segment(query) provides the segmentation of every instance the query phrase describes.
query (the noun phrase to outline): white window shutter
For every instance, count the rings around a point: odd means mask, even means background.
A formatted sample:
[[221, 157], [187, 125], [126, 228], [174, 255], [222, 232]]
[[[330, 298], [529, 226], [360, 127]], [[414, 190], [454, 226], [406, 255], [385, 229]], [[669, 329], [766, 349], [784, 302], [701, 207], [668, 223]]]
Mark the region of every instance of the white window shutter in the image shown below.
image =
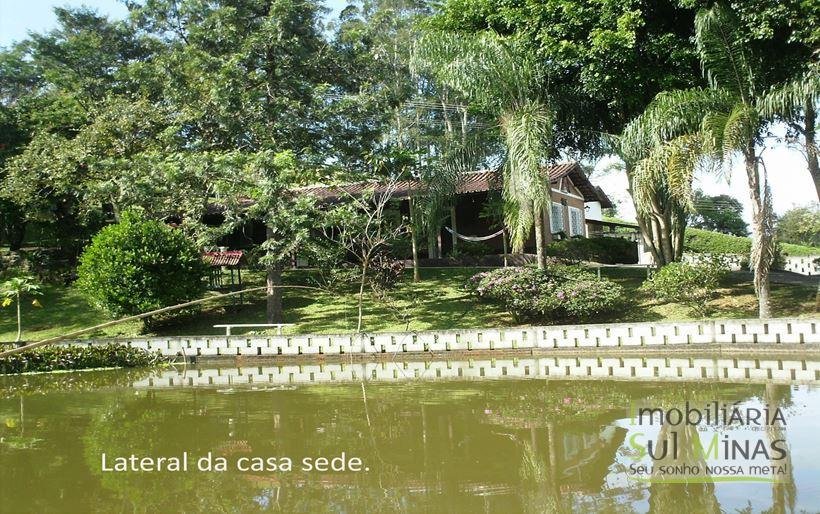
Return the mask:
[[570, 236], [583, 235], [583, 230], [582, 215], [580, 209], [569, 207], [570, 225]]
[[551, 232], [556, 233], [560, 232], [564, 230], [563, 211], [563, 206], [559, 203], [553, 202], [551, 206], [551, 214], [550, 218]]

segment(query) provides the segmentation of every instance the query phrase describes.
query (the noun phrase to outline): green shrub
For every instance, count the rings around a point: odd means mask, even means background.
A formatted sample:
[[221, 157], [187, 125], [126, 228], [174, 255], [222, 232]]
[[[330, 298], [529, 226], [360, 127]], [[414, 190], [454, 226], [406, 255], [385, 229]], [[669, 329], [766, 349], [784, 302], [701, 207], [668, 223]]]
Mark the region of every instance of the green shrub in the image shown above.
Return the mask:
[[162, 361], [163, 357], [158, 353], [152, 353], [142, 349], [116, 344], [110, 344], [103, 346], [47, 346], [0, 358], [0, 374], [9, 374], [29, 372], [45, 372], [61, 370], [74, 370], [110, 367], [142, 367], [156, 365]]
[[471, 241], [459, 240], [457, 243], [457, 247], [450, 256], [454, 258], [473, 257], [479, 258], [495, 253], [489, 245], [480, 241]]
[[104, 228], [97, 234], [81, 256], [77, 284], [92, 304], [114, 316], [133, 315], [185, 302], [200, 297], [205, 291], [204, 279], [206, 267], [197, 248], [182, 232], [159, 222], [147, 220], [135, 213], [130, 212], [123, 215], [119, 223]]
[[737, 254], [743, 256], [748, 256], [751, 249], [751, 239], [746, 237], [742, 237], [730, 235], [704, 230], [692, 228], [687, 228], [684, 235], [684, 252], [718, 254]]
[[707, 315], [709, 310], [708, 302], [716, 296], [716, 290], [727, 269], [721, 260], [716, 257], [709, 261], [697, 264], [693, 264], [677, 262], [664, 266], [641, 286], [642, 291], [665, 303], [674, 302], [683, 304], [689, 307], [699, 315]]
[[594, 238], [574, 238], [557, 241], [548, 244], [546, 248], [546, 254], [571, 262], [589, 261], [610, 264], [618, 263], [627, 264], [638, 263], [637, 243], [623, 238], [603, 237]]
[[820, 255], [820, 247], [805, 246], [796, 244], [786, 243], [779, 243], [779, 245], [781, 252], [784, 256], [805, 256]]
[[[684, 238], [684, 251], [692, 253], [705, 253], [714, 255], [727, 254], [736, 254], [742, 256], [741, 267], [747, 267], [751, 246], [751, 239], [747, 237], [741, 237], [687, 227]], [[774, 269], [783, 268], [783, 258], [789, 256], [799, 256], [820, 255], [820, 248], [780, 242], [776, 242]]]
[[404, 261], [393, 259], [386, 255], [379, 255], [372, 261], [369, 271], [369, 277], [372, 288], [376, 291], [385, 291], [394, 289], [402, 279], [405, 270]]
[[586, 320], [603, 313], [611, 312], [619, 307], [623, 289], [618, 285], [606, 279], [599, 279], [596, 275], [576, 266], [553, 265], [544, 270], [528, 267], [516, 267], [502, 268], [477, 274], [468, 281], [466, 288], [480, 299], [499, 303], [518, 320], [528, 319], [541, 320]]

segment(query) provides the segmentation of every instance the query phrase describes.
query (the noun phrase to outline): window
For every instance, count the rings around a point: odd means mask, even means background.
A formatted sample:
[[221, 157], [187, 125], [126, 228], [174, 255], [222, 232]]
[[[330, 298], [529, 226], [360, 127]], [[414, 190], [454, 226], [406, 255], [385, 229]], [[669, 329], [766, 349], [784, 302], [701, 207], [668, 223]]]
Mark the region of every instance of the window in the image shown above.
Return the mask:
[[584, 234], [582, 213], [580, 209], [572, 207], [569, 207], [569, 225], [570, 236], [582, 235]]
[[553, 202], [551, 208], [550, 222], [551, 224], [551, 232], [555, 233], [564, 231], [564, 225], [563, 206], [559, 203]]

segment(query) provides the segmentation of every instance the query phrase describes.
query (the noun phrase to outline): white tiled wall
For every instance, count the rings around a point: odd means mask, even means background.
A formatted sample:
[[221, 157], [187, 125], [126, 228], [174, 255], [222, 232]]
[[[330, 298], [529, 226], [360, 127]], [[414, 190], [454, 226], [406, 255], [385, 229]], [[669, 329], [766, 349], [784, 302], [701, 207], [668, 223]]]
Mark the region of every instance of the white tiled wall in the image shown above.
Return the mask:
[[355, 353], [382, 354], [468, 352], [474, 350], [494, 350], [639, 347], [696, 346], [712, 343], [729, 344], [773, 344], [792, 345], [820, 343], [820, 319], [783, 319], [711, 320], [680, 322], [550, 326], [494, 329], [476, 329], [441, 331], [320, 335], [244, 336], [214, 337], [207, 336], [138, 338], [107, 340], [76, 341], [63, 344], [82, 345], [99, 345], [115, 342], [162, 353], [167, 356], [220, 356], [335, 355]]

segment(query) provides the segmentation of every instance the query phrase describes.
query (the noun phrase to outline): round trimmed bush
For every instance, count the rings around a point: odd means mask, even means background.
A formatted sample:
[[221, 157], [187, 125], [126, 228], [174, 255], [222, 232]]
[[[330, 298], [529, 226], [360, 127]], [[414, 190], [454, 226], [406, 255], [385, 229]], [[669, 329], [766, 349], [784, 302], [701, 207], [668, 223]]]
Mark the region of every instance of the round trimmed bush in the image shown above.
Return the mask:
[[134, 212], [126, 212], [119, 223], [105, 227], [95, 236], [80, 258], [77, 285], [91, 303], [114, 316], [134, 315], [196, 299], [204, 293], [206, 267], [197, 248], [182, 232], [157, 221], [149, 220]]
[[466, 288], [481, 299], [500, 304], [518, 320], [530, 319], [537, 320], [590, 320], [601, 314], [612, 312], [620, 307], [623, 291], [622, 287], [606, 279], [599, 278], [594, 274], [577, 266], [552, 265], [545, 270], [529, 267], [516, 267], [502, 268], [477, 274], [470, 279]]

